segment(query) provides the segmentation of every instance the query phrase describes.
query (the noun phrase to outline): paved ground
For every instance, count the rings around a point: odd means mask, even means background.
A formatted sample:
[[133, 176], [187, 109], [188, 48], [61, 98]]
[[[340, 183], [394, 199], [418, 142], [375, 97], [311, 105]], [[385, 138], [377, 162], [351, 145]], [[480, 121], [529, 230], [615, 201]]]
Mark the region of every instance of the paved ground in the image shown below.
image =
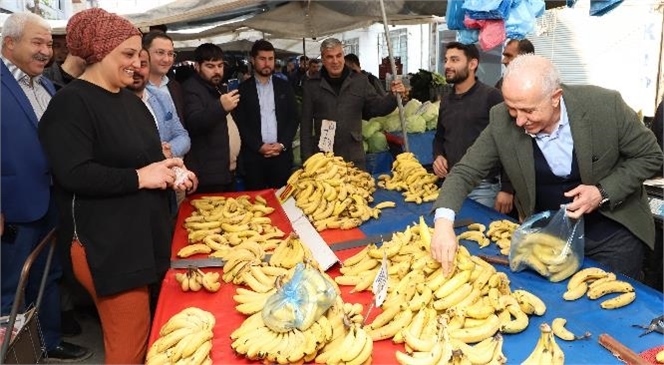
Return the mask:
[[94, 354], [89, 358], [77, 364], [104, 364], [104, 353], [103, 338], [100, 323], [94, 307], [85, 307], [76, 309], [76, 317], [82, 328], [82, 332], [80, 335], [73, 337], [66, 337], [62, 339], [65, 341], [86, 347], [91, 350]]

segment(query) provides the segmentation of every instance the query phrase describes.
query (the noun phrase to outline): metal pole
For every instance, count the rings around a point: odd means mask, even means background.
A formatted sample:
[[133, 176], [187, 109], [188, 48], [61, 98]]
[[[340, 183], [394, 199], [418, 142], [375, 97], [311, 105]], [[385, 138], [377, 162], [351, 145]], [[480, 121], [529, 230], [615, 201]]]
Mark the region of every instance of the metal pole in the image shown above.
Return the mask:
[[[386, 40], [388, 48], [388, 54], [391, 66], [392, 74], [396, 81], [397, 70], [395, 62], [393, 57], [391, 41], [389, 34], [389, 29], [383, 0], [380, 0], [380, 3], [384, 27], [385, 35]], [[404, 109], [402, 101], [400, 94], [396, 94], [396, 97], [398, 106], [403, 138], [404, 142], [404, 147], [406, 152], [410, 152], [407, 133], [405, 120]]]

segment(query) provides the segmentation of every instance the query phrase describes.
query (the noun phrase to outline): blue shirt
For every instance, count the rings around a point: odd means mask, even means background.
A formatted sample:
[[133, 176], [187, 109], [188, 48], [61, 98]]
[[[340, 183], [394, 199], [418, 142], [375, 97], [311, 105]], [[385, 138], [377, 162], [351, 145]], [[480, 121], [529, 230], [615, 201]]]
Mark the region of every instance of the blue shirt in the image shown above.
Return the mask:
[[255, 78], [256, 85], [260, 107], [261, 123], [261, 134], [263, 143], [275, 143], [278, 141], [277, 136], [277, 124], [275, 108], [274, 90], [271, 75], [266, 83], [261, 83], [258, 78]]

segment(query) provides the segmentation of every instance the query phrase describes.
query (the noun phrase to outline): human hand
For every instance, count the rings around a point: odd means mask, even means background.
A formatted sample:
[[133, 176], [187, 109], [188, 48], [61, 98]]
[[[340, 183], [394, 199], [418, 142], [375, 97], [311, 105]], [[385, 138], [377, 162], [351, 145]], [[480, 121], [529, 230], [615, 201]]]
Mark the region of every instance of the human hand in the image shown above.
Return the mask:
[[220, 96], [220, 101], [224, 110], [227, 112], [231, 111], [236, 108], [238, 104], [240, 99], [240, 95], [238, 90], [233, 90], [229, 92]]
[[567, 204], [566, 208], [568, 217], [575, 219], [579, 218], [584, 214], [590, 213], [598, 208], [602, 199], [601, 193], [597, 187], [593, 185], [589, 185], [581, 184], [573, 189], [564, 193], [564, 197], [572, 197], [573, 199], [571, 203]]
[[402, 81], [400, 80], [395, 80], [391, 82], [391, 92], [395, 94], [400, 93], [402, 96], [406, 94], [406, 89]]
[[266, 158], [278, 156], [282, 151], [282, 146], [278, 143], [271, 143], [267, 144], [263, 144], [260, 149], [259, 152], [263, 154]]
[[447, 176], [448, 172], [448, 163], [446, 159], [446, 158], [441, 155], [438, 155], [434, 161], [432, 167], [433, 165], [433, 170], [436, 176], [441, 177], [439, 178], [444, 178]]
[[513, 207], [513, 194], [501, 191], [497, 195], [495, 201], [494, 209], [504, 214], [510, 213]]
[[175, 167], [173, 168], [176, 174], [176, 178], [172, 188], [177, 191], [184, 191], [188, 193], [195, 191], [198, 185], [198, 181], [197, 177], [193, 172], [189, 170], [183, 165], [183, 167]]
[[458, 248], [458, 244], [454, 230], [452, 221], [444, 218], [439, 218], [434, 223], [434, 231], [431, 243], [431, 253], [434, 259], [435, 259], [441, 263], [441, 267], [445, 276], [449, 276], [455, 269], [454, 265], [456, 253]]
[[170, 144], [167, 142], [162, 142], [162, 151], [165, 157], [168, 158], [172, 158], [173, 156]]
[[172, 186], [175, 180], [175, 173], [172, 168], [175, 167], [183, 167], [184, 165], [181, 159], [177, 158], [172, 158], [152, 163], [137, 170], [138, 177], [139, 189], [165, 189]]

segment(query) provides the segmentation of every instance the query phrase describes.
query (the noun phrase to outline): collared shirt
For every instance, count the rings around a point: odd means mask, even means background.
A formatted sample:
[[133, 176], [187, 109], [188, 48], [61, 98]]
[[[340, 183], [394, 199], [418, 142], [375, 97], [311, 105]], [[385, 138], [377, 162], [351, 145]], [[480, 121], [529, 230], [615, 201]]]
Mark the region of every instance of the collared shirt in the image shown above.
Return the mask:
[[3, 56], [0, 57], [16, 80], [28, 99], [35, 113], [38, 121], [42, 117], [51, 99], [51, 96], [47, 89], [42, 84], [42, 75], [31, 77], [20, 69], [19, 67]]
[[272, 79], [271, 75], [266, 83], [261, 83], [258, 78], [255, 79], [260, 107], [261, 123], [261, 134], [263, 143], [277, 143], [277, 124], [275, 106], [274, 91]]
[[531, 137], [535, 138], [536, 142], [552, 171], [556, 176], [563, 177], [569, 176], [571, 171], [573, 148], [573, 142], [571, 130], [569, 124], [569, 120], [563, 98], [561, 96], [561, 101], [560, 118], [554, 131], [550, 134], [541, 132], [536, 135]]
[[167, 91], [167, 86], [170, 80], [168, 77], [169, 76], [164, 75], [163, 77], [162, 75], [161, 81], [159, 85], [154, 84], [152, 81], [148, 80], [148, 85], [158, 89], [162, 89], [162, 91]]
[[141, 98], [143, 102], [144, 103], [151, 114], [155, 123], [157, 127], [157, 130], [159, 130], [159, 126], [156, 115], [153, 109], [148, 100], [149, 100], [150, 94], [147, 88], [145, 88], [143, 92], [142, 98]]
[[[556, 128], [551, 134], [546, 134], [541, 132], [536, 135], [525, 133], [536, 139], [537, 143], [552, 171], [556, 176], [565, 177], [571, 173], [573, 146], [573, 141], [565, 104], [561, 96], [561, 104], [560, 119]], [[455, 221], [455, 212], [448, 208], [443, 207], [435, 209], [435, 214], [434, 221], [441, 218], [451, 221]]]

